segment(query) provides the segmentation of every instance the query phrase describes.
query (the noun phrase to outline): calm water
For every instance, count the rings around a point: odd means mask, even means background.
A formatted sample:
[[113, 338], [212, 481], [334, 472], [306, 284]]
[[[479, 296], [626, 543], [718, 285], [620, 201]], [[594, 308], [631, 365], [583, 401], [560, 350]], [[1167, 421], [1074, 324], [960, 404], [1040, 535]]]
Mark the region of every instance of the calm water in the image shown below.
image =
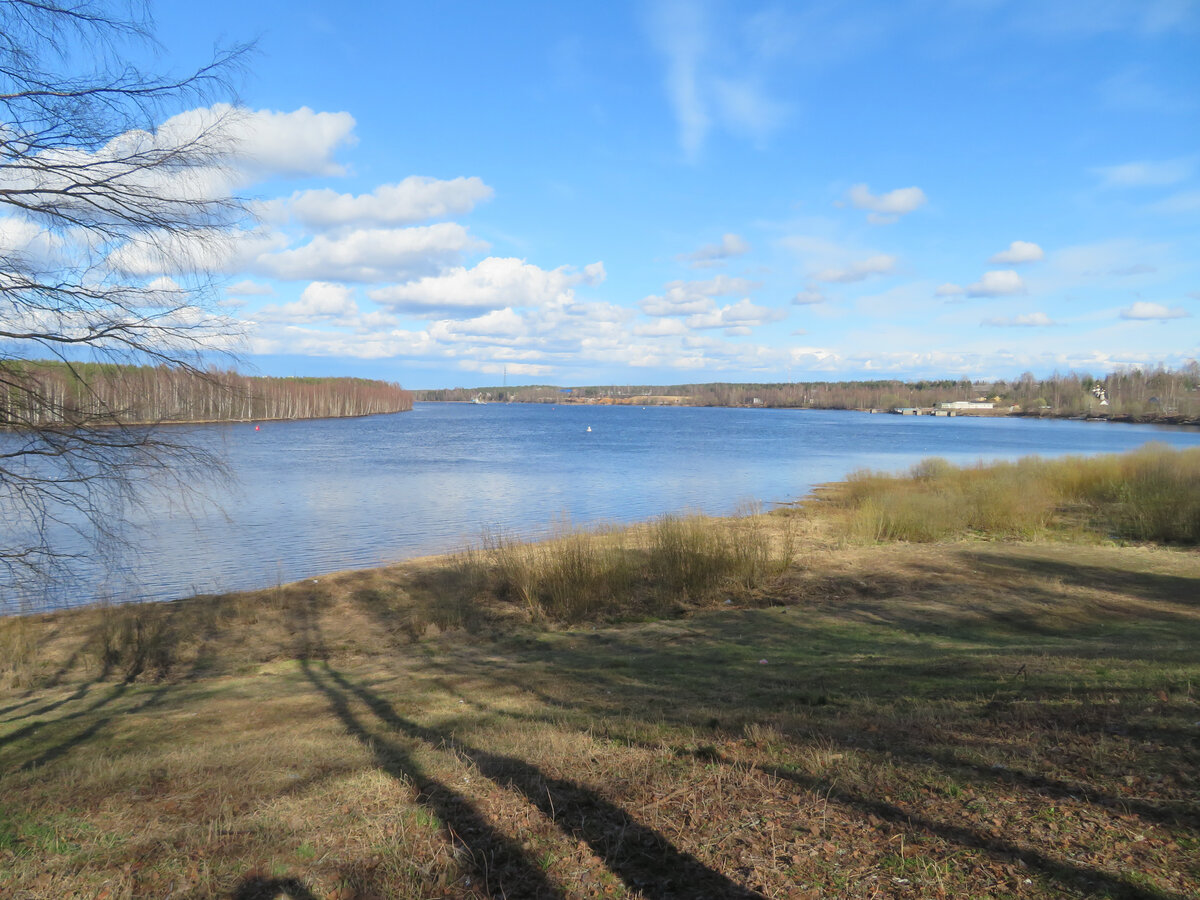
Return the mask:
[[197, 593], [260, 587], [348, 568], [365, 567], [477, 543], [485, 530], [525, 536], [542, 534], [555, 523], [629, 522], [673, 511], [734, 512], [741, 504], [787, 502], [803, 495], [815, 484], [838, 479], [861, 467], [899, 472], [931, 454], [958, 462], [1122, 451], [1156, 440], [1179, 447], [1200, 445], [1200, 431], [1097, 423], [1011, 419], [906, 417], [835, 411], [441, 404], [418, 404], [411, 413], [362, 419], [277, 423], [196, 428], [196, 439], [225, 448], [237, 482], [214, 493], [211, 507], [184, 512], [163, 501], [140, 520], [139, 551], [109, 572], [93, 571], [54, 603], [171, 598]]

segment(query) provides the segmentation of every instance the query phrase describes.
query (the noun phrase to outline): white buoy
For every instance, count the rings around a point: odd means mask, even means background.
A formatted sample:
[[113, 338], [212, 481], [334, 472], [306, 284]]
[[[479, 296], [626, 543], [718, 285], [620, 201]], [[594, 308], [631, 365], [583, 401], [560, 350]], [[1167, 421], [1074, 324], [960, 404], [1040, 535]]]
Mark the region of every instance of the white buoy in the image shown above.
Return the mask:
[[588, 433], [592, 432], [592, 429], [590, 425], [588, 425], [586, 430]]

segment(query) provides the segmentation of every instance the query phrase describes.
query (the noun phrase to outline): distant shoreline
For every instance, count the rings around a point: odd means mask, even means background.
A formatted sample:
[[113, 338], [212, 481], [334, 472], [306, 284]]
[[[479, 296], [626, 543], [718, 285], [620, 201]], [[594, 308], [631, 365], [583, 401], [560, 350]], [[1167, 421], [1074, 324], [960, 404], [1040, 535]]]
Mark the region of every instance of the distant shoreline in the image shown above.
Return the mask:
[[[888, 409], [832, 406], [773, 406], [750, 404], [724, 404], [696, 403], [685, 397], [648, 395], [628, 398], [566, 398], [555, 400], [532, 399], [528, 400], [493, 401], [477, 404], [470, 400], [434, 400], [416, 399], [415, 403], [441, 403], [461, 405], [506, 405], [510, 403], [534, 405], [571, 406], [640, 406], [807, 411], [842, 411], [889, 415], [900, 415]], [[998, 410], [954, 410], [952, 415], [941, 416], [926, 412], [914, 417], [947, 418], [969, 417], [990, 418], [1049, 419], [1063, 421], [1084, 421], [1121, 424], [1135, 424], [1200, 428], [1200, 419], [1177, 416], [1148, 417], [1125, 414], [1105, 416]]]

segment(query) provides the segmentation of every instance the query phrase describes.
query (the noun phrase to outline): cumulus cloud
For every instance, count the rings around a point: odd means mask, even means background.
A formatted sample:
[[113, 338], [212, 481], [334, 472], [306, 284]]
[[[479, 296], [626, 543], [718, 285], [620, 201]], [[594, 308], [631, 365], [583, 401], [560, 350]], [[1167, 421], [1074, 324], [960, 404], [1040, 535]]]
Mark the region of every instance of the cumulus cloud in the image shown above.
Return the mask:
[[142, 132], [129, 132], [95, 154], [96, 160], [119, 155], [122, 148], [130, 146], [167, 148], [185, 146], [198, 140], [215, 151], [214, 166], [191, 171], [182, 180], [177, 172], [172, 172], [169, 184], [174, 191], [205, 196], [220, 196], [246, 184], [275, 177], [335, 176], [344, 174], [345, 168], [333, 158], [340, 148], [354, 143], [355, 118], [346, 112], [316, 112], [306, 106], [291, 112], [248, 109], [221, 103], [182, 112], [164, 121], [152, 135]]
[[668, 317], [656, 318], [650, 322], [635, 326], [631, 331], [635, 336], [644, 337], [662, 337], [679, 336], [687, 333], [688, 329], [682, 319]]
[[878, 225], [895, 223], [902, 216], [910, 213], [927, 203], [927, 197], [919, 187], [900, 188], [880, 195], [872, 195], [866, 183], [852, 185], [846, 197], [855, 208], [869, 210], [868, 221]]
[[1133, 320], [1167, 320], [1188, 317], [1192, 315], [1181, 306], [1169, 307], [1158, 303], [1139, 301], [1129, 307], [1121, 310], [1119, 314], [1122, 319]]
[[489, 257], [470, 268], [459, 266], [438, 274], [405, 283], [374, 289], [367, 294], [371, 299], [399, 311], [420, 314], [444, 314], [498, 310], [508, 307], [538, 307], [556, 300], [567, 302], [573, 298], [573, 288], [580, 284], [598, 284], [605, 279], [603, 263], [591, 263], [580, 272], [564, 266], [553, 270], [544, 270], [521, 259]]
[[954, 283], [946, 283], [937, 288], [935, 295], [941, 297], [956, 297], [960, 296], [981, 297], [995, 297], [1025, 293], [1026, 287], [1016, 270], [993, 270], [985, 272], [980, 280], [964, 287]]
[[122, 245], [109, 255], [107, 263], [116, 271], [126, 275], [147, 277], [163, 274], [178, 275], [191, 272], [220, 273], [234, 274], [255, 269], [258, 259], [287, 247], [287, 237], [281, 234], [263, 229], [241, 230], [201, 229], [193, 232], [144, 232], [135, 240]]
[[685, 321], [689, 328], [698, 330], [723, 328], [729, 332], [736, 329], [739, 334], [749, 333], [749, 328], [784, 318], [784, 312], [754, 304], [747, 297], [736, 303], [706, 312], [688, 316]]
[[52, 264], [63, 248], [63, 240], [58, 236], [44, 230], [33, 222], [21, 217], [5, 216], [0, 218], [0, 265], [25, 265], [44, 266]]
[[356, 195], [339, 193], [329, 188], [294, 193], [291, 197], [268, 203], [263, 211], [264, 218], [288, 216], [307, 227], [321, 229], [344, 226], [368, 227], [405, 225], [469, 212], [479, 203], [491, 198], [495, 192], [478, 177], [461, 177], [445, 180], [421, 176], [409, 176], [398, 183], [381, 185], [369, 194]]
[[818, 272], [813, 276], [816, 280], [824, 282], [847, 283], [859, 282], [876, 275], [882, 275], [892, 271], [897, 261], [897, 257], [884, 254], [877, 254], [866, 259], [854, 262], [845, 267], [824, 269]]
[[1008, 318], [993, 318], [985, 320], [981, 324], [1000, 327], [1046, 327], [1058, 324], [1052, 320], [1043, 312], [1028, 313]]
[[673, 281], [666, 284], [662, 295], [650, 295], [638, 303], [643, 312], [651, 316], [666, 316], [695, 315], [711, 312], [717, 308], [712, 298], [719, 296], [731, 296], [751, 291], [759, 287], [758, 283], [747, 279], [727, 276], [722, 274], [710, 279], [698, 281]]
[[[334, 175], [344, 174], [345, 168], [334, 160], [333, 155], [340, 147], [354, 143], [355, 118], [346, 112], [315, 112], [306, 106], [292, 112], [263, 110], [243, 112], [233, 117], [231, 126], [235, 163], [255, 177]], [[207, 110], [207, 115], [221, 115], [231, 110], [228, 106], [218, 105]], [[206, 111], [194, 111], [191, 115], [205, 115]]]
[[967, 286], [966, 293], [972, 297], [996, 297], [1024, 293], [1027, 288], [1019, 275], [1015, 270], [992, 270], [984, 273], [980, 280]]
[[698, 268], [714, 265], [732, 257], [743, 255], [749, 251], [750, 245], [741, 237], [734, 233], [726, 233], [718, 243], [704, 245], [694, 252], [682, 255], [680, 259], [691, 262], [692, 266]]
[[434, 225], [395, 229], [359, 229], [335, 236], [318, 235], [302, 246], [259, 256], [254, 267], [264, 274], [287, 280], [331, 280], [361, 282], [397, 281], [424, 274], [455, 261], [465, 252], [486, 249], [486, 244], [472, 237], [464, 227], [456, 223], [439, 223]]
[[1168, 186], [1187, 180], [1195, 170], [1197, 161], [1195, 157], [1184, 157], [1175, 159], [1156, 161], [1138, 161], [1117, 165], [1094, 168], [1090, 170], [1101, 179], [1101, 187], [1110, 188], [1126, 188]]
[[529, 330], [526, 320], [518, 313], [510, 308], [489, 311], [482, 315], [458, 321], [450, 320], [439, 321], [430, 326], [430, 335], [436, 339], [448, 342], [463, 340], [513, 339], [526, 335]]
[[1039, 261], [1044, 258], [1044, 253], [1041, 247], [1035, 243], [1017, 240], [1012, 242], [1007, 249], [994, 254], [988, 261], [995, 264], [1019, 264]]
[[310, 283], [303, 291], [299, 301], [280, 305], [267, 305], [256, 313], [256, 318], [265, 321], [280, 321], [310, 323], [321, 321], [347, 320], [359, 315], [359, 309], [354, 297], [354, 289], [345, 285], [319, 281]]

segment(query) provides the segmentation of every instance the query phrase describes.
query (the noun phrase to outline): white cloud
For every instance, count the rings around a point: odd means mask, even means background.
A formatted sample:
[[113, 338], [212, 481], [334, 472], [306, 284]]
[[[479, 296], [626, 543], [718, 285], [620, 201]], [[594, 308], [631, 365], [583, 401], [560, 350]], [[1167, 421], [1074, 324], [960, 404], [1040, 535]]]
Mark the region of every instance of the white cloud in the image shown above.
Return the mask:
[[761, 142], [783, 123], [789, 111], [787, 105], [772, 98], [764, 87], [765, 74], [755, 47], [748, 48], [730, 39], [729, 33], [713, 34], [704, 4], [682, 0], [656, 0], [646, 20], [651, 42], [666, 60], [664, 87], [678, 126], [680, 146], [689, 162], [696, 160], [714, 123], [732, 134]]
[[356, 195], [339, 193], [329, 188], [294, 193], [290, 198], [268, 204], [263, 216], [270, 218], [275, 214], [289, 215], [307, 227], [326, 228], [351, 225], [361, 227], [407, 225], [426, 220], [467, 213], [478, 203], [490, 199], [495, 191], [478, 177], [460, 177], [448, 180], [419, 176], [409, 176], [398, 183], [381, 185], [369, 194]]
[[226, 294], [232, 296], [273, 296], [276, 292], [272, 286], [263, 284], [247, 279], [225, 287]]
[[805, 289], [797, 293], [793, 298], [791, 302], [796, 305], [814, 305], [827, 302], [828, 298], [814, 285], [808, 285]]
[[[348, 112], [315, 112], [306, 106], [292, 112], [263, 110], [243, 113], [233, 119], [234, 160], [238, 166], [258, 177], [332, 175], [344, 174], [345, 168], [333, 160], [333, 153], [341, 147], [356, 142], [352, 133], [356, 122]], [[208, 110], [209, 114], [221, 115], [230, 108], [218, 105]]]
[[1041, 311], [1008, 318], [993, 318], [985, 320], [980, 324], [1002, 327], [1049, 327], [1057, 324]]
[[1162, 186], [1172, 185], [1186, 180], [1191, 177], [1196, 167], [1196, 157], [1182, 157], [1173, 159], [1157, 161], [1137, 161], [1114, 166], [1094, 167], [1091, 171], [1100, 177], [1102, 187], [1111, 188]]
[[32, 266], [37, 267], [53, 265], [63, 247], [63, 239], [44, 230], [29, 220], [14, 216], [0, 217], [0, 265], [10, 265], [16, 267]]
[[928, 198], [918, 186], [897, 189], [881, 195], [872, 195], [867, 184], [860, 183], [852, 186], [847, 195], [850, 202], [855, 208], [869, 210], [868, 221], [874, 224], [891, 224], [898, 221], [899, 217], [907, 214], [926, 204]]
[[750, 245], [741, 237], [734, 233], [725, 233], [719, 243], [704, 245], [694, 252], [689, 254], [685, 254], [680, 258], [686, 261], [690, 261], [694, 267], [700, 268], [717, 264], [729, 258], [745, 254], [749, 251]]
[[700, 281], [671, 281], [664, 286], [664, 295], [649, 295], [638, 303], [643, 312], [651, 316], [697, 315], [716, 310], [716, 305], [711, 298], [718, 296], [730, 296], [751, 291], [760, 286], [757, 282], [721, 274], [711, 279]]
[[884, 254], [876, 254], [866, 259], [854, 262], [842, 268], [829, 268], [819, 271], [813, 276], [816, 280], [824, 282], [849, 283], [859, 282], [876, 275], [882, 275], [892, 271], [897, 261], [897, 257]]
[[369, 298], [400, 311], [421, 314], [498, 310], [508, 307], [538, 307], [556, 300], [567, 302], [573, 299], [573, 288], [581, 283], [596, 284], [604, 281], [605, 273], [602, 263], [594, 263], [577, 272], [565, 266], [552, 270], [544, 270], [521, 259], [488, 257], [472, 268], [456, 267], [440, 274], [401, 284], [379, 288], [369, 292]]
[[470, 236], [466, 228], [456, 223], [439, 223], [434, 225], [395, 229], [359, 229], [335, 237], [319, 235], [300, 247], [259, 256], [254, 267], [259, 271], [286, 280], [332, 280], [362, 282], [396, 281], [423, 274], [457, 260], [463, 252], [486, 249], [486, 244]]
[[706, 28], [698, 5], [678, 2], [659, 2], [654, 9], [650, 26], [652, 39], [666, 58], [667, 66], [665, 86], [678, 123], [680, 143], [688, 159], [695, 159], [705, 139], [711, 124], [701, 93], [699, 68], [707, 47]]
[[147, 277], [162, 274], [178, 274], [190, 272], [213, 272], [233, 274], [256, 268], [256, 260], [287, 247], [287, 238], [283, 234], [262, 229], [244, 230], [203, 229], [191, 232], [148, 232], [140, 234], [137, 239], [118, 247], [109, 257], [107, 262], [115, 271], [128, 275]]
[[729, 331], [737, 328], [740, 334], [749, 333], [748, 328], [784, 318], [784, 312], [754, 304], [747, 297], [736, 303], [714, 310], [689, 316], [685, 321], [688, 327], [696, 330], [723, 328]]
[[264, 321], [308, 323], [322, 321], [336, 321], [344, 323], [359, 315], [359, 309], [354, 298], [354, 289], [342, 284], [318, 281], [310, 283], [303, 291], [299, 301], [280, 305], [266, 305], [255, 314], [255, 318]]
[[655, 319], [648, 323], [637, 325], [632, 330], [633, 335], [641, 337], [662, 337], [679, 336], [687, 333], [688, 328], [680, 318], [662, 317]]
[[1190, 317], [1190, 313], [1181, 306], [1169, 308], [1162, 304], [1150, 302], [1137, 301], [1131, 307], [1120, 310], [1120, 317], [1129, 320], [1165, 320]]
[[1016, 270], [992, 270], [984, 273], [980, 280], [967, 286], [966, 293], [972, 297], [991, 297], [1004, 296], [1025, 293], [1026, 287]]
[[966, 293], [966, 289], [959, 285], [954, 283], [945, 283], [938, 287], [935, 293], [936, 296], [947, 297], [961, 296]]
[[1019, 264], [1039, 261], [1044, 258], [1044, 253], [1041, 247], [1035, 243], [1017, 240], [1012, 242], [1008, 248], [993, 255], [988, 261], [997, 264]]
[[450, 320], [441, 320], [430, 326], [430, 336], [445, 342], [460, 340], [486, 339], [491, 338], [511, 339], [526, 336], [529, 330], [528, 324], [522, 316], [510, 308], [489, 311], [480, 316], [458, 321]]
[[113, 155], [119, 148], [135, 143], [145, 146], [148, 141], [160, 148], [184, 146], [206, 134], [204, 142], [216, 151], [212, 168], [193, 171], [182, 180], [174, 172], [169, 183], [175, 192], [208, 196], [226, 196], [230, 190], [250, 183], [275, 177], [334, 176], [345, 174], [345, 168], [334, 159], [335, 151], [354, 142], [354, 117], [345, 112], [315, 112], [306, 106], [291, 112], [264, 110], [256, 111], [224, 104], [216, 104], [210, 107], [193, 109], [176, 115], [163, 122], [152, 136], [141, 132], [130, 132], [96, 154], [98, 158]]
[[466, 370], [475, 371], [485, 374], [498, 375], [503, 372], [515, 376], [540, 377], [551, 374], [556, 370], [553, 366], [541, 364], [490, 362], [471, 360], [463, 360], [459, 365]]

